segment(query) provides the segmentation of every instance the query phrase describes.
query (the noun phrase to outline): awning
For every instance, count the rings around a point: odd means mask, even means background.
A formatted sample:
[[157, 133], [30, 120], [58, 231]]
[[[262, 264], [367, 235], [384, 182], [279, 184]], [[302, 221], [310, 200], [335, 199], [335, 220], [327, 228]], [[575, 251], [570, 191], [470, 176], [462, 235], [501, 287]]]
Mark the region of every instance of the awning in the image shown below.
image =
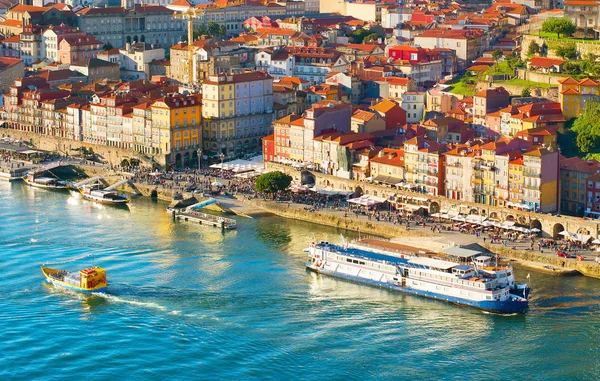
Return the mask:
[[331, 187], [323, 188], [322, 188], [313, 187], [309, 189], [314, 192], [326, 195], [342, 195], [347, 196], [352, 194], [355, 192], [351, 191], [337, 190]]
[[386, 201], [386, 199], [380, 197], [368, 195], [364, 195], [357, 198], [354, 198], [347, 201], [351, 203], [364, 206], [373, 206], [379, 204], [380, 204]]
[[445, 254], [463, 258], [467, 258], [474, 257], [482, 253], [479, 251], [461, 248], [459, 247], [450, 247], [442, 251]]
[[390, 185], [395, 185], [401, 181], [401, 179], [396, 177], [380, 175], [378, 175], [373, 179], [374, 181]]

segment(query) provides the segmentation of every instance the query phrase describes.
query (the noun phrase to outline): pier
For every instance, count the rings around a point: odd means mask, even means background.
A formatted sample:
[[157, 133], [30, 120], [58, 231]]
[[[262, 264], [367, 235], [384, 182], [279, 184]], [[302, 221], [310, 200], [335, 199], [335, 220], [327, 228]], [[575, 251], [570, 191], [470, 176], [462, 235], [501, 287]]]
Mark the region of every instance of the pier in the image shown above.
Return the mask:
[[173, 210], [172, 212], [174, 220], [176, 219], [198, 223], [201, 225], [206, 225], [220, 228], [223, 230], [230, 230], [236, 228], [236, 221], [232, 219], [221, 217], [206, 213], [199, 212], [189, 208], [187, 208], [181, 211]]

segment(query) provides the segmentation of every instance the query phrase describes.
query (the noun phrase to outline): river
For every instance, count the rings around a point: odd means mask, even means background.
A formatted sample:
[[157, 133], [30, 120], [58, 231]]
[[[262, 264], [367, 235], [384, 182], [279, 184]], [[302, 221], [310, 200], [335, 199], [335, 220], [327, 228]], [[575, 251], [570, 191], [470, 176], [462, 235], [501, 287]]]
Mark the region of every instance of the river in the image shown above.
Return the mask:
[[[340, 230], [272, 217], [238, 220], [238, 230], [225, 232], [184, 222], [173, 222], [162, 205], [140, 197], [133, 200], [128, 210], [97, 205], [66, 194], [30, 188], [20, 183], [0, 183], [0, 284], [3, 288], [0, 309], [0, 380], [64, 379], [83, 378], [91, 380], [233, 379], [372, 380], [425, 379], [492, 379], [600, 380], [600, 280], [582, 277], [560, 278], [531, 272], [532, 294], [529, 313], [519, 316], [501, 316], [320, 276], [305, 271], [303, 249], [313, 237], [337, 240]], [[62, 262], [93, 253], [97, 264], [106, 267], [111, 285], [107, 293], [87, 296], [55, 289], [45, 283], [39, 268], [42, 263]], [[91, 262], [89, 257], [55, 266], [80, 269]], [[517, 270], [517, 277], [523, 281], [529, 270]]]

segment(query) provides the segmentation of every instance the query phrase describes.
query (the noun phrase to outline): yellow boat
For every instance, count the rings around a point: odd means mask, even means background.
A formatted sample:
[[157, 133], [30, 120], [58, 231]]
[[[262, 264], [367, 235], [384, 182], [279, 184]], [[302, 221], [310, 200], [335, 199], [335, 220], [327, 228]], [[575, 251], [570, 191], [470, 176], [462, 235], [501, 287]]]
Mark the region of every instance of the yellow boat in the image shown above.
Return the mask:
[[81, 270], [77, 272], [70, 272], [66, 270], [48, 268], [42, 265], [41, 269], [46, 279], [50, 284], [61, 287], [81, 292], [100, 292], [105, 290], [108, 286], [106, 278], [106, 270], [100, 267], [95, 266]]

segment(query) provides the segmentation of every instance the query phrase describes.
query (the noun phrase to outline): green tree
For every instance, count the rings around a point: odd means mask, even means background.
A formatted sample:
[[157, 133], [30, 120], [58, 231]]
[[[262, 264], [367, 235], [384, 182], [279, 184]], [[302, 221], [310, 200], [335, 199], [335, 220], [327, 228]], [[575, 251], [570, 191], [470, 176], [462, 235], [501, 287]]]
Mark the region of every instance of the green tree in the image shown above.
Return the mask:
[[113, 49], [113, 45], [109, 42], [103, 45], [103, 48], [106, 52], [106, 50], [110, 50]]
[[575, 32], [576, 28], [574, 23], [570, 19], [564, 18], [552, 18], [545, 21], [542, 26], [542, 31], [550, 33], [556, 33], [558, 38], [560, 38], [560, 35], [569, 36]]
[[569, 59], [573, 59], [577, 58], [577, 49], [575, 44], [573, 43], [566, 43], [568, 44], [563, 44], [556, 47], [555, 52], [558, 56], [566, 60]]
[[522, 98], [523, 97], [530, 97], [531, 95], [531, 91], [529, 87], [524, 87], [521, 93]]
[[579, 150], [583, 153], [590, 153], [597, 150], [600, 145], [600, 136], [596, 136], [586, 130], [584, 133], [579, 133], [576, 138], [576, 143]]
[[269, 172], [260, 176], [256, 178], [255, 182], [256, 190], [259, 192], [272, 194], [286, 189], [291, 185], [292, 177], [283, 173], [279, 171], [275, 171], [273, 172]]
[[496, 49], [492, 54], [492, 58], [497, 62], [503, 57], [504, 57], [504, 53], [500, 49]]
[[378, 34], [376, 33], [372, 33], [364, 37], [363, 42], [367, 42], [371, 43], [373, 42], [377, 42], [378, 39], [382, 37]]
[[536, 41], [532, 41], [529, 46], [527, 52], [528, 56], [533, 56], [540, 53], [540, 46]]
[[577, 135], [575, 140], [577, 147], [581, 153], [591, 153], [598, 152], [600, 145], [600, 126], [597, 122], [600, 118], [600, 103], [591, 101], [587, 101], [586, 104], [584, 113], [577, 117], [573, 123], [571, 130]]

